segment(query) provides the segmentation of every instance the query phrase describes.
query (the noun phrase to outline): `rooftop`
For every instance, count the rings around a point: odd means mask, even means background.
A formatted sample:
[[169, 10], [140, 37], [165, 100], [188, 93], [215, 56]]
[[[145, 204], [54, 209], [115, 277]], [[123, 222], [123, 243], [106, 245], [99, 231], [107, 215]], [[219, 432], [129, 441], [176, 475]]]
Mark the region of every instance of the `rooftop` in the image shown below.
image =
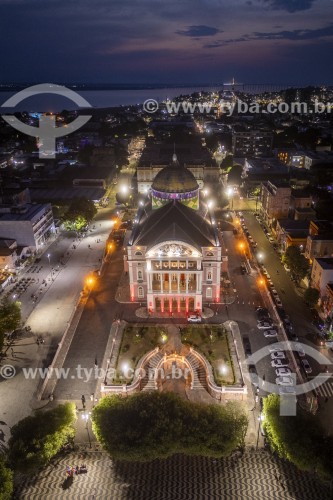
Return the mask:
[[27, 204], [21, 208], [25, 211], [19, 212], [21, 211], [14, 212], [0, 213], [0, 222], [9, 221], [32, 221], [34, 218], [39, 216], [41, 212], [45, 211], [47, 209], [51, 209], [51, 205], [49, 204]]
[[321, 268], [325, 270], [333, 270], [333, 259], [332, 257], [329, 257], [325, 258], [317, 258], [315, 259]]

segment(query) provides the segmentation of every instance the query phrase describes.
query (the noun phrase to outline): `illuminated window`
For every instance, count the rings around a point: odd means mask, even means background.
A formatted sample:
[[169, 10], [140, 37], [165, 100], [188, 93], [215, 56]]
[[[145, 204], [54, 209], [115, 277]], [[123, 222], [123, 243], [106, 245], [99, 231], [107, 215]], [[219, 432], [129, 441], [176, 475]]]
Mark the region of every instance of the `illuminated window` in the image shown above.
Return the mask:
[[208, 271], [207, 276], [207, 280], [211, 281], [212, 279], [212, 272], [210, 271]]
[[138, 270], [137, 274], [138, 280], [142, 280], [143, 279], [143, 275], [141, 270]]
[[139, 286], [141, 287], [138, 287], [138, 297], [140, 298], [144, 297], [144, 291], [143, 287]]
[[142, 256], [143, 255], [141, 251], [136, 251], [135, 254], [137, 256]]
[[211, 298], [212, 296], [212, 288], [208, 287], [210, 288], [207, 288], [206, 292], [206, 296], [207, 298]]

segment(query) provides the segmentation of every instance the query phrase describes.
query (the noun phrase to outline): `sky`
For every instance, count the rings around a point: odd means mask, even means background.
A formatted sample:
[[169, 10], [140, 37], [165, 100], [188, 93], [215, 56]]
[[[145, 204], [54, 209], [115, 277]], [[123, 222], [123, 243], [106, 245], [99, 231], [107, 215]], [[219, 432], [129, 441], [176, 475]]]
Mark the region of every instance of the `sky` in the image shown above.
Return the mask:
[[333, 0], [0, 0], [0, 82], [35, 82], [148, 83], [215, 84], [228, 81], [233, 77], [239, 82], [246, 83], [333, 84]]

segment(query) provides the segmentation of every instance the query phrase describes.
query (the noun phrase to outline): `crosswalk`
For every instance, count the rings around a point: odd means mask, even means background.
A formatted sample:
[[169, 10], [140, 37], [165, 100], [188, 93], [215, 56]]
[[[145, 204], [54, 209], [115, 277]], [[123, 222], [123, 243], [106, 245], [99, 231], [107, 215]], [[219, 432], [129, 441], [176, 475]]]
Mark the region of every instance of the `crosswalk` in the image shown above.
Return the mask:
[[314, 389], [317, 395], [327, 398], [333, 397], [333, 380], [328, 380], [328, 381], [324, 383], [319, 386], [316, 385], [316, 387]]

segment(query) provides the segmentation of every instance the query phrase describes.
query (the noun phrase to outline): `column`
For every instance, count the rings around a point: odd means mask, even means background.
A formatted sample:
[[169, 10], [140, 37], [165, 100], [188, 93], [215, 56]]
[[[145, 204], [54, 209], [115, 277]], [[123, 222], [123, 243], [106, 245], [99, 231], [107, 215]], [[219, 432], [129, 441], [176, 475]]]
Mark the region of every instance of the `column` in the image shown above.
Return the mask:
[[180, 275], [178, 272], [177, 277], [177, 291], [179, 295], [180, 292]]
[[200, 273], [196, 273], [196, 289], [197, 293], [200, 292]]
[[169, 270], [168, 274], [169, 282], [169, 293], [173, 292], [172, 291], [172, 274]]
[[161, 297], [161, 311], [163, 314], [164, 310], [164, 297]]
[[179, 314], [180, 311], [180, 297], [178, 297], [177, 300], [177, 308]]
[[187, 296], [185, 300], [186, 300], [186, 313], [190, 312], [189, 311], [189, 299]]
[[163, 292], [163, 278], [164, 276], [161, 272], [160, 275], [160, 290], [162, 294]]
[[188, 293], [188, 273], [185, 273], [186, 288], [186, 293]]

